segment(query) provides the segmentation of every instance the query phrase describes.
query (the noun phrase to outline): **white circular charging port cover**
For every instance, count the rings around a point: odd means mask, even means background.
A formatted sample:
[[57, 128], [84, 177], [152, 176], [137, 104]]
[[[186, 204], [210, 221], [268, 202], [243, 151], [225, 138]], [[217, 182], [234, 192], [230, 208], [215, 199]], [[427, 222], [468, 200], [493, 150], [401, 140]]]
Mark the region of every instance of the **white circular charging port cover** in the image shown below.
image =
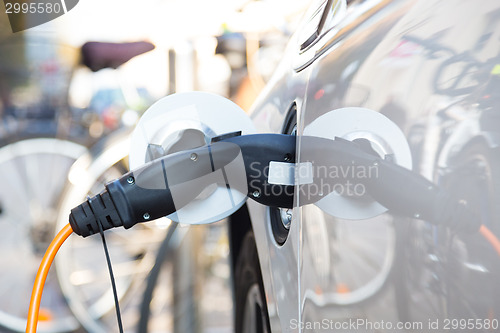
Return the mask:
[[[159, 100], [148, 109], [141, 118], [132, 134], [129, 159], [131, 171], [156, 158], [151, 156], [151, 147], [162, 152], [159, 156], [182, 150], [195, 148], [208, 144], [213, 137], [233, 132], [240, 131], [244, 135], [255, 133], [255, 129], [248, 115], [237, 105], [224, 97], [204, 92], [187, 92], [170, 95]], [[218, 186], [214, 185], [206, 189], [194, 200], [167, 218], [185, 224], [201, 224], [215, 222], [229, 215], [242, 206], [246, 199], [246, 193], [241, 193], [233, 189], [228, 189], [224, 186]], [[244, 165], [241, 155], [229, 166], [232, 170], [226, 171], [227, 180], [231, 185], [231, 181], [246, 181]], [[175, 191], [171, 189], [173, 198], [175, 203]]]
[[[303, 136], [313, 136], [331, 139], [338, 137], [351, 141], [357, 139], [365, 139], [369, 140], [373, 149], [381, 156], [392, 155], [393, 162], [408, 169], [412, 169], [412, 158], [410, 149], [405, 136], [398, 126], [385, 116], [378, 112], [369, 109], [357, 107], [348, 107], [331, 111], [319, 117], [304, 128]], [[315, 203], [323, 211], [337, 218], [350, 219], [366, 219], [374, 217], [386, 212], [386, 208], [371, 198], [362, 200], [342, 195], [334, 191]], [[376, 169], [372, 175], [365, 170], [366, 176], [376, 177]]]

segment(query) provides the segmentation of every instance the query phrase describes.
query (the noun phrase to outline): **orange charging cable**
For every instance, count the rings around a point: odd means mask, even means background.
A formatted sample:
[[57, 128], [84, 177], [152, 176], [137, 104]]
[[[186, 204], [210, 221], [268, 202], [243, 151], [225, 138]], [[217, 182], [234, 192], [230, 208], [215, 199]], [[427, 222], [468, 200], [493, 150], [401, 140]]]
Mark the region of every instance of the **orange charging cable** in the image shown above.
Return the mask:
[[36, 276], [31, 297], [27, 321], [26, 333], [32, 333], [36, 332], [38, 320], [40, 304], [42, 296], [43, 289], [48, 272], [56, 254], [61, 246], [65, 241], [73, 232], [71, 227], [68, 223], [55, 237], [49, 246], [43, 258]]
[[[36, 276], [31, 298], [30, 303], [26, 329], [26, 333], [35, 333], [37, 328], [40, 304], [44, 285], [51, 265], [57, 252], [65, 241], [73, 232], [71, 227], [68, 223], [55, 237], [49, 246], [43, 258]], [[500, 256], [500, 241], [486, 226], [482, 225], [479, 230], [480, 234], [489, 242]]]
[[498, 238], [494, 235], [492, 231], [487, 228], [486, 226], [482, 225], [481, 226], [479, 230], [480, 234], [489, 242], [496, 251], [500, 257], [500, 242]]

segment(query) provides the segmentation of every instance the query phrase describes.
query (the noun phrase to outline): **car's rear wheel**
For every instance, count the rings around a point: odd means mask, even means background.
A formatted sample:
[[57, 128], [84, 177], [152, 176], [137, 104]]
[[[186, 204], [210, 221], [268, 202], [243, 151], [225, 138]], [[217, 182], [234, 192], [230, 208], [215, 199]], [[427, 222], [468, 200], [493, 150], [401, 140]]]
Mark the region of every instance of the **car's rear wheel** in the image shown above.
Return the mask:
[[236, 261], [234, 278], [235, 290], [235, 332], [240, 333], [253, 333], [270, 332], [269, 318], [264, 290], [257, 251], [254, 236], [252, 231], [248, 231], [243, 239], [240, 251]]

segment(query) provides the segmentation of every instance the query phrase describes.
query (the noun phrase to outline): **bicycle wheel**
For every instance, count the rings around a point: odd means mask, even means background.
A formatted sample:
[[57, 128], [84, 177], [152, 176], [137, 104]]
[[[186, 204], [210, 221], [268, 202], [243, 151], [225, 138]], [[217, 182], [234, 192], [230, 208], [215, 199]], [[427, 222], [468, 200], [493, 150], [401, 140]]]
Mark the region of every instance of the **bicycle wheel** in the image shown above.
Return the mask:
[[357, 305], [371, 300], [383, 290], [390, 278], [394, 265], [396, 242], [397, 237], [393, 217], [388, 214], [383, 214], [373, 218], [354, 221], [335, 218], [326, 214], [316, 206], [310, 205], [303, 207], [302, 213], [310, 222], [304, 224], [305, 233], [307, 237], [304, 243], [315, 256], [311, 257], [309, 261], [318, 276], [318, 283], [324, 290], [323, 296], [319, 297], [308, 290], [305, 294], [317, 304], [346, 305]]
[[[92, 332], [110, 332], [116, 325], [114, 314], [114, 303], [100, 237], [83, 238], [73, 235], [67, 241], [56, 257], [55, 264], [60, 285], [74, 315], [86, 330]], [[143, 292], [142, 283], [153, 265], [156, 249], [165, 236], [165, 229], [155, 227], [161, 220], [136, 225], [132, 230], [115, 230], [106, 232], [107, 242], [113, 264], [122, 313], [124, 328], [130, 328], [136, 324], [137, 315], [128, 315], [138, 308], [139, 297], [132, 297]], [[58, 229], [67, 224], [70, 210], [85, 200], [87, 195], [95, 195], [103, 189], [106, 182], [119, 177], [128, 170], [127, 161], [129, 146], [128, 134], [121, 133], [109, 138], [90, 154], [82, 157], [74, 164], [69, 173], [70, 182], [62, 198], [57, 223]]]
[[[0, 224], [2, 228], [0, 235], [0, 271], [4, 272], [0, 276], [0, 326], [12, 331], [24, 332], [26, 325], [26, 319], [33, 282], [38, 266], [45, 251], [52, 238], [57, 215], [56, 210], [58, 201], [67, 178], [68, 171], [76, 159], [86, 151], [85, 147], [72, 142], [51, 138], [38, 138], [15, 142], [0, 148], [0, 173], [3, 179], [0, 189]], [[78, 324], [69, 311], [52, 272], [48, 276], [46, 289], [41, 304], [41, 320], [39, 324], [39, 332], [67, 332], [77, 328]]]

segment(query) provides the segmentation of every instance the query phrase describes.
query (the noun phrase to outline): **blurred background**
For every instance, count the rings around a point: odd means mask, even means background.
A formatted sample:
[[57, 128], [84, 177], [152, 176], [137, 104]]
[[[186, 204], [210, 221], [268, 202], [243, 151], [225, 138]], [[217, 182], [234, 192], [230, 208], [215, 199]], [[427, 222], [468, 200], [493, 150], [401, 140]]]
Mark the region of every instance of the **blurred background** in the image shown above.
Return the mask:
[[[159, 98], [177, 92], [196, 90], [209, 91], [229, 98], [247, 111], [276, 68], [290, 36], [309, 1], [283, 0], [187, 0], [106, 0], [82, 0], [68, 13], [49, 22], [22, 32], [12, 33], [4, 7], [0, 15], [0, 173], [3, 179], [0, 189], [0, 332], [24, 332], [32, 284], [42, 256], [56, 231], [66, 224], [69, 210], [87, 197], [101, 191], [105, 183], [128, 171], [129, 135], [143, 112]], [[233, 311], [227, 226], [224, 221], [208, 226], [186, 227], [164, 218], [137, 226], [129, 231], [106, 232], [114, 269], [126, 332], [232, 332]], [[113, 300], [104, 256], [99, 236], [82, 239], [72, 236], [58, 255], [49, 276], [42, 300], [39, 332], [117, 332]]]

